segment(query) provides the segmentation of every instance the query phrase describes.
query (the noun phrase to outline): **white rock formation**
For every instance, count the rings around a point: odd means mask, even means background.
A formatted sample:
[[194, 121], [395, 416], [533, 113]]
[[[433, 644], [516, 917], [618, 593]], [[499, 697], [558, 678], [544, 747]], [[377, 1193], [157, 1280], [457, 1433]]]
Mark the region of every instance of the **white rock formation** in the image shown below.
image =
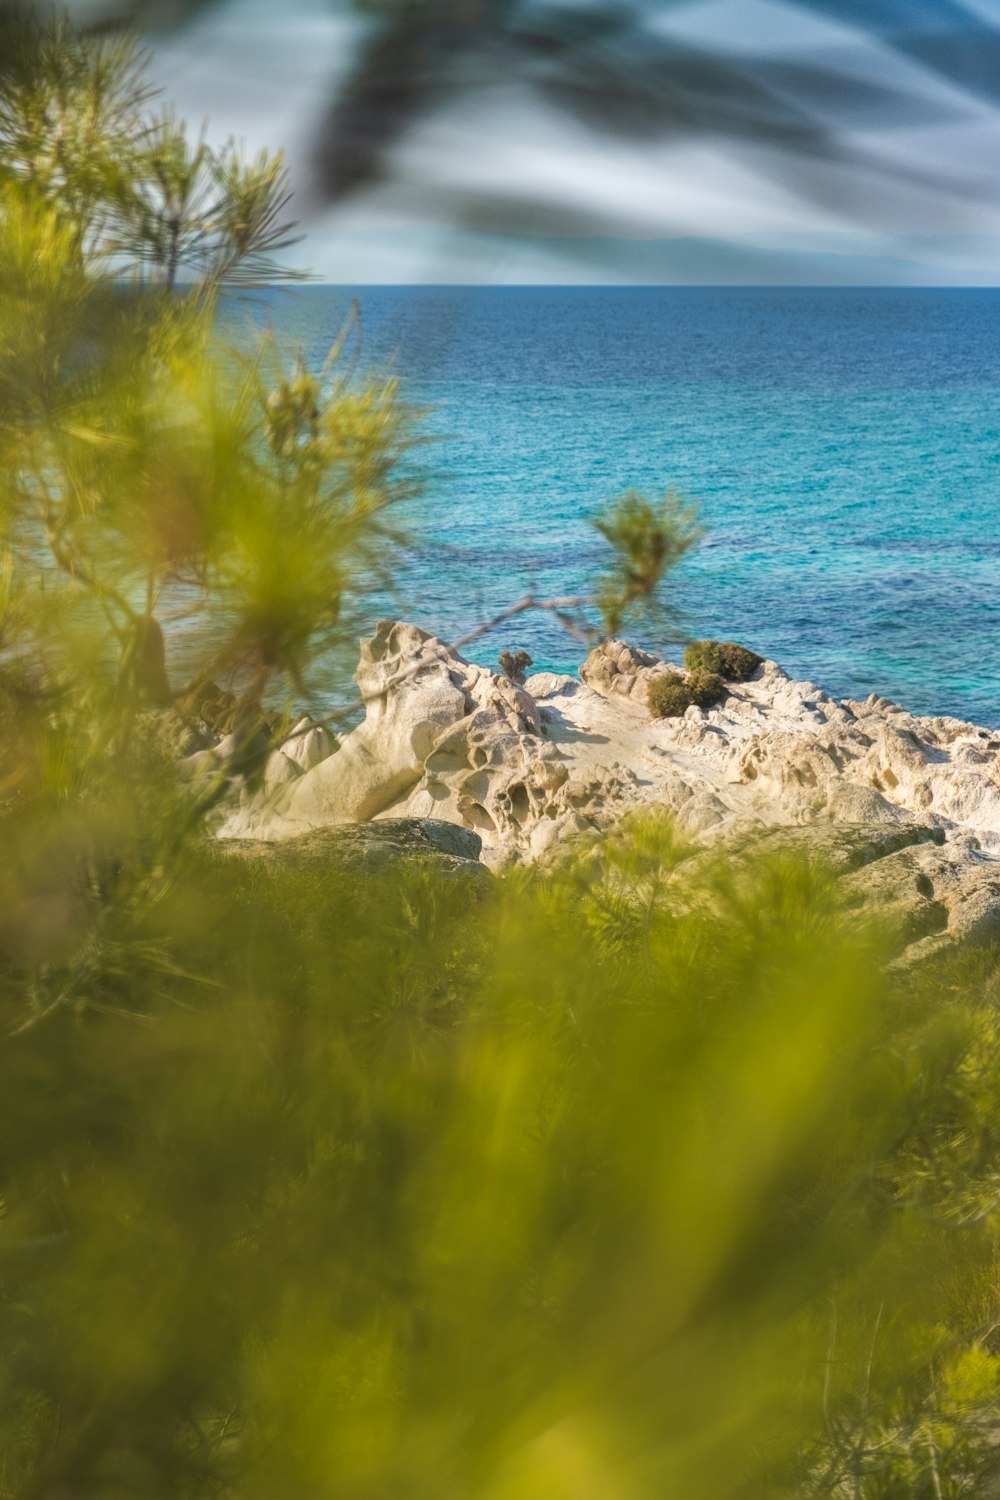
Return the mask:
[[[487, 864], [537, 859], [577, 832], [606, 827], [634, 807], [666, 805], [691, 832], [737, 844], [780, 828], [849, 829], [872, 854], [855, 861], [866, 869], [850, 877], [898, 912], [909, 942], [925, 949], [947, 931], [984, 942], [1000, 936], [1000, 734], [951, 718], [918, 718], [882, 698], [836, 702], [816, 684], [792, 680], [771, 660], [709, 712], [693, 707], [680, 719], [652, 720], [644, 703], [650, 679], [674, 667], [613, 640], [591, 653], [579, 676], [536, 674], [523, 687], [465, 660], [429, 634], [410, 625], [383, 622], [363, 645], [356, 678], [367, 707], [365, 719], [339, 746], [312, 738], [324, 732], [299, 724], [291, 737], [269, 760], [263, 786], [227, 817], [220, 837], [280, 839], [328, 825], [391, 817], [434, 818], [478, 832]], [[899, 826], [901, 846], [886, 857], [870, 832]]]
[[581, 667], [581, 678], [538, 673], [521, 688], [500, 675], [465, 661], [435, 638], [411, 625], [383, 622], [362, 647], [357, 679], [367, 710], [365, 719], [338, 747], [325, 730], [301, 721], [268, 763], [264, 789], [229, 816], [221, 837], [282, 838], [320, 826], [391, 815], [441, 818], [478, 831], [490, 861], [533, 857], [574, 829], [604, 826], [631, 808], [648, 803], [667, 804], [692, 831], [800, 824], [820, 819], [853, 824], [915, 818], [955, 835], [973, 834], [985, 852], [1000, 855], [1000, 735], [951, 718], [918, 718], [882, 698], [838, 702], [813, 683], [794, 681], [770, 660], [713, 710], [689, 709], [681, 719], [652, 720], [644, 704], [649, 680], [670, 667], [617, 641], [606, 642]]
[[308, 717], [303, 717], [295, 724], [278, 751], [299, 767], [301, 771], [308, 771], [330, 756], [336, 748], [337, 743], [325, 727], [312, 723]]

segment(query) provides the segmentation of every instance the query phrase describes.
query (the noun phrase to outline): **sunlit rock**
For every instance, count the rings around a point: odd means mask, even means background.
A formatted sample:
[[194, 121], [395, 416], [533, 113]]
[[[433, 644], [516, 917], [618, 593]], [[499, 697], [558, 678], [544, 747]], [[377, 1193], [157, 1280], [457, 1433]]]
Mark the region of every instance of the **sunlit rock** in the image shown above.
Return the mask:
[[838, 702], [815, 683], [794, 680], [768, 660], [711, 709], [691, 708], [680, 718], [653, 719], [645, 703], [650, 682], [677, 667], [619, 641], [607, 641], [589, 655], [578, 677], [538, 672], [522, 686], [464, 659], [429, 633], [407, 624], [383, 622], [362, 645], [357, 677], [365, 718], [341, 743], [306, 719], [299, 722], [221, 826], [221, 837], [279, 841], [325, 827], [401, 818], [440, 821], [479, 836], [484, 863], [556, 858], [574, 838], [606, 829], [635, 808], [668, 807], [688, 834], [708, 844], [722, 839], [740, 860], [783, 849], [805, 854], [842, 873], [847, 899], [879, 908], [893, 940], [908, 954], [928, 957], [952, 943], [983, 944], [1000, 940], [1000, 735], [950, 717], [919, 718], [881, 696]]

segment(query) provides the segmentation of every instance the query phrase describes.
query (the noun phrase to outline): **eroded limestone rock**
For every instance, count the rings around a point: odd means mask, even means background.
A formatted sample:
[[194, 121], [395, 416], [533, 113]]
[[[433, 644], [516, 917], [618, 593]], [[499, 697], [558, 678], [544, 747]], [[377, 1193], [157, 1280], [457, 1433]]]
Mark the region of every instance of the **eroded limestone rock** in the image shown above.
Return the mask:
[[[247, 797], [222, 828], [222, 837], [286, 838], [318, 826], [364, 821], [393, 814], [445, 820], [478, 832], [493, 861], [511, 856], [535, 857], [564, 836], [622, 812], [642, 799], [636, 770], [624, 763], [603, 764], [601, 756], [569, 757], [551, 731], [564, 721], [557, 705], [567, 693], [574, 699], [586, 690], [571, 678], [551, 678], [553, 708], [545, 715], [535, 694], [502, 676], [465, 661], [426, 632], [409, 625], [382, 622], [373, 637], [363, 643], [356, 679], [366, 706], [366, 718], [335, 751], [297, 775], [280, 762], [269, 761], [264, 789]], [[581, 733], [569, 725], [570, 738], [578, 740]], [[287, 741], [280, 753], [290, 759]]]
[[687, 832], [707, 842], [722, 838], [742, 858], [779, 847], [805, 851], [843, 873], [848, 899], [877, 904], [908, 952], [929, 954], [942, 944], [1000, 941], [1000, 734], [951, 718], [918, 718], [883, 697], [837, 702], [815, 683], [793, 680], [773, 661], [764, 661], [750, 681], [733, 686], [713, 709], [689, 708], [681, 719], [653, 720], [645, 707], [649, 682], [674, 667], [620, 641], [608, 641], [591, 653], [577, 677], [538, 672], [522, 686], [466, 660], [428, 633], [410, 625], [383, 621], [363, 645], [356, 677], [366, 710], [364, 721], [339, 744], [316, 727], [301, 722], [267, 762], [262, 782], [247, 790], [221, 830], [222, 837], [276, 840], [302, 835], [311, 829], [403, 817], [441, 821], [479, 836], [485, 863], [549, 858], [576, 835], [605, 829], [634, 808], [669, 807]]

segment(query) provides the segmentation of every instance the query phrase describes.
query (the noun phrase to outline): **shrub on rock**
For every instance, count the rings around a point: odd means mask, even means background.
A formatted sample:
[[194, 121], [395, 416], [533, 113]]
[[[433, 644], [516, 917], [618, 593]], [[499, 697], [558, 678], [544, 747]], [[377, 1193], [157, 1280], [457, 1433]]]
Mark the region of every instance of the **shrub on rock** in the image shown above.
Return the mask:
[[708, 671], [693, 671], [687, 680], [687, 687], [691, 702], [703, 709], [711, 708], [721, 701], [727, 694], [726, 685], [721, 675]]
[[726, 696], [727, 690], [725, 683], [720, 675], [705, 671], [694, 671], [684, 675], [673, 671], [652, 679], [647, 690], [647, 702], [652, 718], [681, 717], [692, 704], [704, 710], [713, 707]]
[[681, 717], [693, 701], [687, 679], [677, 673], [672, 672], [656, 678], [650, 682], [647, 692], [647, 703], [652, 717], [657, 718]]
[[692, 641], [685, 651], [684, 664], [689, 671], [716, 674], [731, 682], [743, 682], [748, 680], [762, 663], [764, 659], [746, 647], [733, 642], [719, 642], [714, 640]]
[[722, 660], [719, 672], [724, 679], [731, 682], [743, 682], [749, 680], [765, 660], [759, 655], [743, 645], [731, 642], [723, 642], [721, 646]]
[[705, 671], [719, 673], [721, 665], [721, 643], [713, 640], [691, 641], [684, 652], [684, 666], [689, 671]]

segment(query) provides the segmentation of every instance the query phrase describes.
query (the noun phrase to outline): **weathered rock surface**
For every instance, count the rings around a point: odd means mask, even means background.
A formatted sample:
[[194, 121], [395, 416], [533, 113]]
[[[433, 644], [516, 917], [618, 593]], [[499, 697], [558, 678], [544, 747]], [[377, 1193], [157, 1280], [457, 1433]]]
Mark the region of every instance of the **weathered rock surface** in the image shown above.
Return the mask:
[[356, 676], [366, 707], [365, 720], [340, 743], [303, 723], [267, 762], [263, 785], [244, 795], [221, 829], [223, 839], [283, 840], [317, 828], [406, 817], [442, 821], [480, 835], [486, 864], [543, 858], [578, 833], [606, 828], [626, 812], [645, 805], [667, 806], [690, 832], [705, 840], [723, 839], [746, 859], [776, 848], [799, 848], [843, 871], [849, 898], [877, 902], [905, 945], [925, 955], [942, 942], [988, 943], [1000, 938], [1000, 734], [950, 718], [919, 718], [881, 697], [837, 702], [814, 683], [794, 681], [771, 660], [710, 711], [692, 707], [680, 719], [652, 721], [644, 704], [650, 681], [674, 666], [612, 640], [592, 652], [576, 677], [538, 673], [521, 686], [464, 659], [428, 633], [410, 625], [383, 621], [363, 646]]
[[[223, 825], [222, 837], [285, 838], [315, 826], [362, 821], [393, 814], [446, 820], [480, 833], [488, 859], [536, 855], [554, 838], [592, 825], [583, 809], [624, 811], [641, 799], [636, 774], [624, 766], [603, 766], [597, 756], [586, 757], [576, 769], [542, 717], [533, 695], [504, 677], [466, 662], [431, 636], [411, 626], [382, 623], [373, 638], [364, 642], [356, 678], [368, 708], [365, 720], [334, 753], [300, 776], [284, 778], [250, 799]], [[585, 692], [569, 678], [552, 680], [552, 697], [558, 699], [564, 683]]]

